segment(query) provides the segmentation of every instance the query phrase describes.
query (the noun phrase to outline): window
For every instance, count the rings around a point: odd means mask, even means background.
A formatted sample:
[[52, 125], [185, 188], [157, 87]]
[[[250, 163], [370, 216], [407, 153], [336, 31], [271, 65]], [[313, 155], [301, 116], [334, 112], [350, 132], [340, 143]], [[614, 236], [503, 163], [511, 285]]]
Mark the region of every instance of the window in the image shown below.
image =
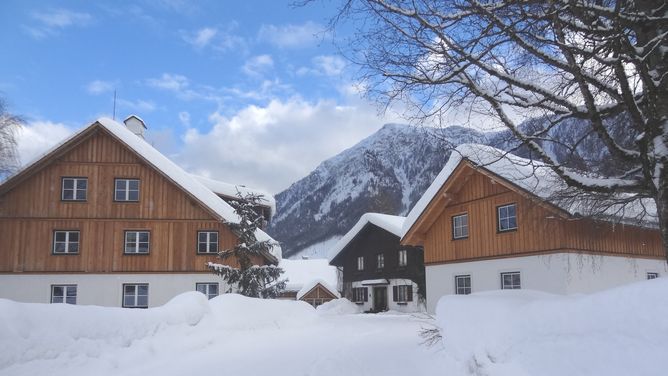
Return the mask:
[[471, 279], [470, 275], [458, 275], [460, 276], [455, 276], [455, 286], [456, 288], [455, 293], [459, 295], [467, 295], [471, 293]]
[[196, 283], [196, 291], [200, 292], [205, 295], [209, 299], [211, 299], [219, 295], [219, 284], [217, 283]]
[[452, 221], [453, 239], [457, 239], [468, 238], [468, 214], [463, 214], [461, 215], [453, 216]]
[[123, 307], [128, 308], [148, 308], [148, 294], [149, 284], [123, 284]]
[[399, 250], [399, 259], [398, 264], [400, 267], [404, 267], [407, 266], [407, 250]]
[[383, 253], [379, 253], [378, 255], [377, 253], [377, 269], [383, 269], [385, 264], [384, 261], [384, 255]]
[[197, 252], [200, 253], [214, 253], [214, 254], [218, 252], [218, 231], [198, 231], [198, 239]]
[[54, 231], [53, 245], [52, 254], [78, 254], [79, 252], [80, 235], [79, 231], [60, 231], [56, 230], [58, 231]]
[[409, 302], [413, 300], [413, 291], [412, 285], [399, 285], [397, 286], [393, 286], [393, 301], [400, 303], [404, 303]]
[[647, 275], [647, 279], [649, 280], [659, 278], [659, 274], [656, 272], [648, 272]]
[[83, 177], [78, 178], [62, 178], [62, 188], [61, 199], [64, 201], [85, 201], [87, 198], [87, 178]]
[[115, 179], [114, 201], [128, 201], [133, 202], [139, 201], [139, 179]]
[[357, 258], [357, 270], [360, 271], [364, 270], [364, 258], [365, 257], [361, 256]]
[[368, 301], [368, 288], [364, 287], [360, 287], [358, 288], [354, 288], [352, 289], [353, 295], [353, 301], [356, 303], [362, 303]]
[[521, 289], [521, 283], [520, 272], [510, 272], [508, 273], [501, 273], [501, 289]]
[[51, 303], [59, 303], [76, 304], [77, 296], [77, 285], [51, 285]]
[[516, 204], [510, 204], [497, 207], [498, 231], [500, 232], [513, 230], [517, 229], [516, 208]]
[[150, 235], [149, 231], [125, 231], [125, 248], [124, 252], [127, 254], [149, 254]]

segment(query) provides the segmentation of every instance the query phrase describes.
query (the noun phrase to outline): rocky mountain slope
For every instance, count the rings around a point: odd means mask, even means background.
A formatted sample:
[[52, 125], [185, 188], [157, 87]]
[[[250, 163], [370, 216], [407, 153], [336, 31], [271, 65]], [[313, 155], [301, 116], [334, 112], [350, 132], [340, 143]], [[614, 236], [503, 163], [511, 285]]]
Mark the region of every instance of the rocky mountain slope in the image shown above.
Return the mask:
[[304, 248], [342, 234], [352, 227], [362, 214], [370, 211], [404, 215], [420, 197], [447, 161], [452, 146], [470, 142], [487, 143], [487, 137], [483, 134], [468, 128], [453, 126], [444, 129], [432, 130], [398, 124], [387, 124], [377, 132], [351, 148], [323, 162], [309, 175], [293, 184], [286, 190], [277, 195], [277, 212], [268, 229], [269, 233], [283, 244], [284, 257], [289, 257]]

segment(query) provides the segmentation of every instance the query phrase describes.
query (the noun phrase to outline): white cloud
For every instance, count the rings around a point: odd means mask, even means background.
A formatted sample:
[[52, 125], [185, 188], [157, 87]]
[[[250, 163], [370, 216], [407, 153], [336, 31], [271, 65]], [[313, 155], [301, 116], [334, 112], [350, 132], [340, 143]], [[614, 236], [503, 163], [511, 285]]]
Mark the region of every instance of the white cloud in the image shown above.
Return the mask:
[[186, 111], [183, 111], [178, 113], [178, 115], [180, 123], [185, 126], [188, 127], [190, 126], [190, 122], [191, 118], [190, 113]]
[[282, 48], [299, 48], [316, 43], [323, 33], [325, 29], [323, 26], [308, 20], [305, 24], [297, 25], [293, 24], [279, 25], [268, 24], [262, 25], [258, 33], [258, 39]]
[[88, 93], [93, 95], [97, 95], [112, 91], [115, 88], [116, 84], [115, 82], [99, 80], [94, 80], [87, 84], [85, 88]]
[[58, 34], [61, 30], [75, 26], [85, 26], [91, 23], [93, 18], [90, 14], [82, 12], [77, 12], [65, 9], [52, 9], [49, 10], [32, 13], [31, 17], [36, 21], [36, 25], [24, 26], [25, 30], [32, 36], [37, 39], [41, 39], [50, 36]]
[[189, 128], [183, 139], [185, 144], [175, 160], [190, 171], [237, 184], [245, 184], [273, 192], [278, 192], [309, 173], [322, 161], [353, 145], [379, 128], [385, 121], [378, 117], [375, 108], [361, 101], [342, 105], [330, 100], [310, 102], [298, 97], [294, 97], [287, 100], [272, 100], [265, 106], [248, 106], [228, 117], [216, 112], [209, 117], [214, 126], [207, 132]]
[[183, 39], [190, 44], [199, 49], [203, 48], [210, 44], [213, 39], [215, 38], [218, 33], [218, 29], [209, 27], [204, 28], [200, 29], [195, 32], [191, 34], [184, 34]]
[[242, 68], [244, 73], [250, 76], [260, 76], [265, 72], [271, 69], [274, 65], [273, 59], [270, 55], [265, 54], [261, 55], [255, 56], [246, 61]]
[[346, 66], [345, 62], [341, 57], [334, 55], [320, 55], [311, 59], [312, 67], [300, 67], [295, 73], [300, 76], [308, 75], [323, 76], [340, 76], [343, 72]]
[[147, 84], [152, 87], [165, 90], [174, 91], [181, 91], [189, 86], [189, 80], [187, 77], [177, 74], [163, 73], [160, 78], [153, 78], [147, 80]]
[[63, 140], [74, 132], [73, 128], [69, 127], [62, 123], [57, 123], [49, 121], [33, 121], [19, 129], [16, 140], [17, 142], [17, 148], [21, 164], [24, 165], [41, 155], [55, 145]]
[[130, 111], [135, 111], [141, 113], [146, 113], [154, 111], [156, 108], [155, 102], [143, 100], [138, 100], [134, 101], [122, 99], [118, 99], [117, 103], [120, 109], [124, 109]]

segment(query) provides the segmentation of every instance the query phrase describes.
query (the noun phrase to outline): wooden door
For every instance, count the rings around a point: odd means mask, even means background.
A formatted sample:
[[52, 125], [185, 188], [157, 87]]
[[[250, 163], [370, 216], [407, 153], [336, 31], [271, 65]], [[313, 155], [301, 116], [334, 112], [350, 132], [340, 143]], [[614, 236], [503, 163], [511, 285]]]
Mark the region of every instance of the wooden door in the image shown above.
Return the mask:
[[373, 287], [373, 304], [374, 302], [373, 310], [377, 312], [386, 311], [388, 310], [387, 302], [388, 304], [387, 295], [387, 287], [383, 286], [384, 287]]

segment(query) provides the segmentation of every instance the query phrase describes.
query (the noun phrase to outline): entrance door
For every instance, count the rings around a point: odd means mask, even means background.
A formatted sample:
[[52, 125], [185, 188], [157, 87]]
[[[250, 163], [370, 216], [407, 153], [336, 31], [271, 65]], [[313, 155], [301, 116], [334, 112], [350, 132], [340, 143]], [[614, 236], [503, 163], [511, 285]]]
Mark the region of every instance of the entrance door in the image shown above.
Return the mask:
[[387, 287], [373, 287], [373, 300], [374, 306], [373, 308], [375, 312], [387, 311], [388, 308], [387, 303]]

